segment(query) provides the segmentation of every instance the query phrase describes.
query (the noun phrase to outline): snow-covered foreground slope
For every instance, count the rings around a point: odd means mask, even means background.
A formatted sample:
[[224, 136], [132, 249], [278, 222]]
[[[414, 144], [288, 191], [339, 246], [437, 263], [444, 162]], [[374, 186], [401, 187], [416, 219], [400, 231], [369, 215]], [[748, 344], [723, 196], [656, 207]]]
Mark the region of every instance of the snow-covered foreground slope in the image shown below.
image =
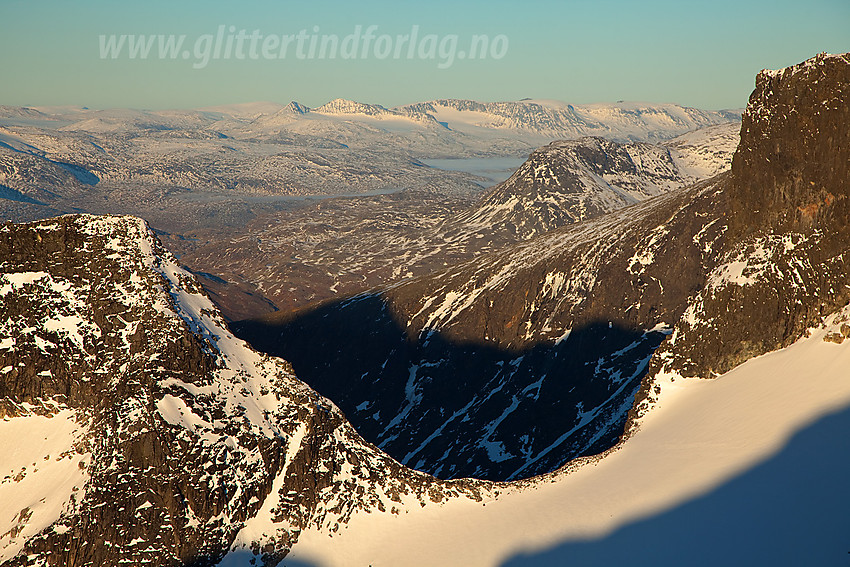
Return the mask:
[[85, 497], [84, 485], [88, 479], [87, 468], [91, 455], [74, 447], [86, 431], [75, 420], [75, 411], [65, 409], [53, 416], [35, 415], [0, 420], [0, 445], [3, 449], [2, 467], [0, 471], [0, 560], [11, 557], [21, 549], [26, 540], [57, 521], [62, 514], [73, 513], [76, 503]]
[[[356, 514], [345, 529], [332, 535], [312, 529], [304, 531], [289, 558], [311, 565], [433, 566], [554, 565], [608, 565], [623, 561], [641, 565], [801, 565], [844, 564], [849, 547], [847, 510], [850, 505], [850, 490], [844, 480], [850, 475], [850, 452], [840, 423], [850, 423], [850, 341], [837, 345], [822, 339], [839, 327], [831, 317], [832, 327], [819, 329], [788, 348], [755, 358], [713, 381], [659, 376], [660, 396], [631, 438], [599, 459], [589, 459], [567, 471], [511, 487], [494, 500], [477, 503], [465, 500], [411, 507], [398, 516], [385, 513]], [[829, 448], [812, 463], [777, 457], [793, 438], [824, 419], [831, 425], [818, 429], [817, 448]], [[810, 479], [811, 483], [783, 486], [787, 479]], [[676, 514], [681, 509], [689, 524], [679, 525]], [[783, 518], [770, 517], [765, 510], [785, 511]], [[659, 525], [675, 533], [651, 530], [656, 517]], [[605, 545], [605, 537], [618, 537], [617, 544]], [[687, 513], [688, 507], [698, 506], [698, 513]], [[723, 537], [713, 537], [722, 528]]]

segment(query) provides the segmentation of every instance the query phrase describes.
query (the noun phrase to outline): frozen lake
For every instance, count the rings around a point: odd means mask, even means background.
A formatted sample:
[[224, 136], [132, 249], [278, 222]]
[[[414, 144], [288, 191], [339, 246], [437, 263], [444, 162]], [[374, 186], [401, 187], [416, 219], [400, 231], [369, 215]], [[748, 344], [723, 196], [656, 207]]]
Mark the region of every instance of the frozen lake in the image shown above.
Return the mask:
[[481, 183], [485, 188], [506, 180], [527, 158], [507, 157], [491, 157], [489, 158], [457, 158], [420, 160], [425, 164], [431, 167], [451, 171], [459, 171], [469, 173], [484, 178]]

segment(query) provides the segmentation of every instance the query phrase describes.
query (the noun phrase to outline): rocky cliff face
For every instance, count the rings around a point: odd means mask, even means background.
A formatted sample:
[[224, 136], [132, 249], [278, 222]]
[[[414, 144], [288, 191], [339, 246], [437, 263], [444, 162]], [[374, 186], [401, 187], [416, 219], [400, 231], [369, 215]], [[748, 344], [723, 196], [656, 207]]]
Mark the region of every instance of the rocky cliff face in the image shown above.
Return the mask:
[[[405, 499], [438, 500], [450, 494], [478, 494], [475, 483], [443, 484], [399, 466], [359, 438], [335, 406], [299, 382], [284, 361], [259, 355], [228, 332], [219, 314], [190, 274], [177, 266], [143, 221], [130, 217], [69, 216], [27, 225], [5, 225], [0, 231], [0, 434], [4, 441], [3, 470], [23, 452], [33, 456], [0, 482], [0, 562], [4, 565], [214, 565], [230, 547], [245, 547], [271, 566], [285, 554], [302, 528], [311, 522], [331, 528], [358, 507], [389, 509]], [[35, 431], [19, 440], [9, 436], [15, 431]], [[52, 449], [39, 449], [51, 437]]]
[[651, 377], [663, 373], [710, 377], [750, 358], [788, 344], [850, 299], [846, 214], [848, 146], [840, 126], [846, 122], [848, 56], [819, 57], [784, 71], [760, 75], [744, 120], [744, 134], [730, 174], [588, 221], [553, 231], [527, 242], [432, 275], [275, 320], [243, 325], [238, 331], [268, 351], [290, 358], [299, 376], [336, 402], [365, 436], [404, 463], [446, 478], [469, 475], [498, 479], [517, 478], [552, 470], [571, 458], [609, 448], [622, 435], [633, 400], [651, 396]]
[[709, 275], [706, 286], [692, 300], [670, 343], [669, 361], [659, 366], [688, 375], [707, 376], [725, 371], [751, 357], [790, 344], [812, 326], [819, 324], [822, 316], [845, 305], [850, 299], [850, 176], [850, 135], [843, 126], [850, 120], [850, 56], [846, 55], [821, 55], [793, 67], [759, 73], [743, 122], [741, 143], [733, 161], [732, 173], [724, 189], [729, 201], [727, 241], [718, 256], [718, 265]]
[[820, 229], [840, 234], [850, 218], [850, 162], [847, 157], [850, 134], [845, 126], [850, 118], [847, 93], [850, 82], [850, 55], [829, 56], [822, 54], [801, 64], [777, 71], [763, 71], [756, 77], [756, 85], [743, 118], [741, 147], [734, 157], [732, 194], [733, 229], [742, 234], [771, 230], [777, 232], [812, 232]]

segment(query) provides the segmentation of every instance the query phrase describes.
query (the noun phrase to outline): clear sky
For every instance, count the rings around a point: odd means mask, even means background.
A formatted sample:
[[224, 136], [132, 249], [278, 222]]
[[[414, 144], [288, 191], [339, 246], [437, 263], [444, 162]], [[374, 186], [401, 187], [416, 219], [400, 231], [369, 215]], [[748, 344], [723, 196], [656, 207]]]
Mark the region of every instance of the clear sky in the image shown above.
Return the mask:
[[[300, 102], [313, 107], [338, 97], [391, 106], [436, 98], [467, 98], [490, 101], [541, 98], [580, 103], [626, 100], [676, 103], [710, 109], [744, 107], [759, 69], [784, 67], [824, 51], [835, 53], [850, 51], [850, 0], [717, 0], [706, 2], [655, 0], [565, 0], [487, 1], [433, 0], [417, 2], [352, 0], [246, 1], [117, 1], [0, 0], [0, 105], [83, 105], [91, 107], [186, 108], [255, 101]], [[129, 41], [155, 36], [148, 57], [129, 55]], [[170, 34], [185, 36], [179, 50], [158, 55], [160, 34], [166, 43]], [[487, 35], [488, 44], [483, 57], [470, 58], [473, 35]], [[120, 51], [108, 51], [113, 34], [116, 43], [125, 35]], [[480, 37], [476, 53], [483, 54]]]

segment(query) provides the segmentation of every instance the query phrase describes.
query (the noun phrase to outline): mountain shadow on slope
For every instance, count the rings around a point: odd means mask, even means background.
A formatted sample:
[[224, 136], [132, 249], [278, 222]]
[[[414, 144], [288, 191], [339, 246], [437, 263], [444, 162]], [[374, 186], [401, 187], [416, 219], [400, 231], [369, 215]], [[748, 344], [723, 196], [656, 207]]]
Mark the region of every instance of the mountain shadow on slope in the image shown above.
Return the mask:
[[556, 469], [571, 459], [604, 451], [618, 440], [651, 355], [664, 338], [663, 332], [645, 332], [598, 320], [573, 330], [562, 340], [515, 349], [501, 348], [480, 340], [457, 341], [436, 330], [411, 337], [393, 316], [381, 296], [366, 295], [340, 302], [328, 303], [287, 317], [232, 324], [234, 332], [260, 350], [289, 360], [299, 378], [338, 405], [362, 436], [404, 464], [443, 478], [475, 477], [496, 480], [524, 478]]

